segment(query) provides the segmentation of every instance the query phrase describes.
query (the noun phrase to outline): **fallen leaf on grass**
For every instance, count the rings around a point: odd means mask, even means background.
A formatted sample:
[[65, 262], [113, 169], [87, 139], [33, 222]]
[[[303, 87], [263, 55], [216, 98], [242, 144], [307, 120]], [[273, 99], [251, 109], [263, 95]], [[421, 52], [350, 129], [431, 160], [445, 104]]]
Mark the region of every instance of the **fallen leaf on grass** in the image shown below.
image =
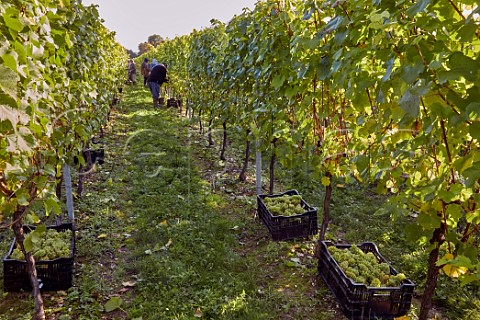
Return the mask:
[[116, 200], [116, 198], [112, 197], [106, 197], [108, 198], [101, 199], [100, 202], [104, 204], [105, 204], [109, 202], [115, 202]]
[[121, 307], [123, 301], [121, 298], [117, 297], [113, 297], [104, 305], [104, 309], [106, 312], [110, 312], [115, 310]]
[[169, 241], [164, 245], [160, 245], [158, 242], [155, 246], [153, 250], [153, 252], [163, 251], [167, 250], [169, 246], [173, 243], [171, 239], [169, 239]]
[[138, 283], [135, 281], [125, 281], [127, 282], [122, 282], [122, 285], [125, 287], [133, 287]]
[[285, 262], [286, 266], [291, 267], [301, 267], [302, 265], [299, 258], [291, 258], [290, 261], [287, 261]]
[[168, 224], [167, 220], [163, 220], [165, 221], [160, 222], [160, 226], [168, 226]]

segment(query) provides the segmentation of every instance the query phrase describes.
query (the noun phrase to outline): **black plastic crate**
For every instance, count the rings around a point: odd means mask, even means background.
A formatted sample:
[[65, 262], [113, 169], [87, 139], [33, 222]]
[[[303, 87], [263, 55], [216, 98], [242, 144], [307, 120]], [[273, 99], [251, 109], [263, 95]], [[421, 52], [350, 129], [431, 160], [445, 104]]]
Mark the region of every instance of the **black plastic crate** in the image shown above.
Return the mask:
[[[324, 281], [329, 287], [339, 301], [345, 314], [348, 318], [353, 320], [366, 319], [393, 319], [405, 315], [410, 308], [415, 285], [409, 278], [405, 279], [399, 287], [370, 287], [363, 284], [354, 283], [351, 279], [347, 277], [341, 268], [328, 250], [328, 247], [334, 245], [331, 241], [322, 241], [321, 244], [318, 271]], [[386, 260], [379, 252], [377, 246], [371, 242], [365, 242], [357, 246], [365, 253], [372, 252], [381, 263], [388, 263], [390, 266], [390, 271], [392, 275], [399, 274]], [[338, 249], [346, 249], [352, 246], [348, 244], [335, 245]]]
[[263, 194], [257, 196], [258, 213], [261, 219], [268, 229], [272, 237], [272, 239], [276, 241], [281, 240], [287, 240], [302, 237], [307, 237], [318, 233], [317, 212], [316, 208], [312, 207], [302, 199], [301, 204], [305, 211], [304, 213], [292, 216], [274, 215], [267, 208], [263, 200], [268, 197], [271, 198], [280, 197], [284, 195], [299, 195], [298, 190], [290, 190], [279, 194], [269, 195]]
[[167, 107], [175, 107], [175, 108], [179, 106], [178, 104], [178, 100], [174, 98], [170, 98], [168, 99], [167, 100]]
[[[52, 226], [47, 226], [47, 229], [54, 229], [60, 232], [67, 230], [72, 230], [72, 240], [70, 257], [66, 258], [59, 258], [52, 260], [45, 260], [35, 261], [37, 275], [42, 291], [49, 291], [66, 290], [72, 286], [74, 258], [75, 250], [75, 231], [72, 223], [66, 223], [58, 225]], [[32, 289], [26, 270], [26, 261], [18, 260], [9, 258], [13, 251], [16, 245], [16, 239], [14, 239], [8, 252], [7, 256], [3, 259], [4, 277], [4, 291], [8, 292], [31, 291]], [[24, 226], [24, 232], [27, 233], [36, 228], [33, 226]]]

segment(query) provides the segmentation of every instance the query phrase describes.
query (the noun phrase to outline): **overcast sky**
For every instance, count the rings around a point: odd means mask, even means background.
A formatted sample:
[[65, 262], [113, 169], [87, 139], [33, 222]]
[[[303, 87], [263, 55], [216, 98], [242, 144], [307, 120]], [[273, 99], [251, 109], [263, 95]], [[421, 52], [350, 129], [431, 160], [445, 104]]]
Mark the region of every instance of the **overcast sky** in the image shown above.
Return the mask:
[[112, 31], [116, 32], [116, 40], [126, 48], [137, 52], [139, 43], [147, 41], [149, 35], [157, 34], [163, 37], [172, 39], [178, 35], [190, 34], [193, 29], [200, 29], [210, 26], [210, 19], [216, 19], [226, 23], [235, 15], [243, 13], [243, 8], [247, 7], [253, 10], [257, 0], [135, 0], [82, 0], [83, 5], [97, 4], [100, 15], [105, 21], [105, 26]]

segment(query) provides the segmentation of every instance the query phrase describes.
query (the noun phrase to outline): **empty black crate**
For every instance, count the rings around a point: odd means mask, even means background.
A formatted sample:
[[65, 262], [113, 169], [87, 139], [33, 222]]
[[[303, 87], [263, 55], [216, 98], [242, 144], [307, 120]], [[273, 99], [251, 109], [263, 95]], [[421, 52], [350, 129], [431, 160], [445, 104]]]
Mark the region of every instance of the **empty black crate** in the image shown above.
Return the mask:
[[318, 231], [317, 212], [316, 208], [309, 206], [302, 198], [301, 204], [305, 211], [304, 213], [292, 216], [274, 215], [267, 208], [263, 200], [268, 197], [271, 198], [280, 197], [284, 195], [299, 195], [298, 191], [294, 190], [290, 190], [283, 193], [271, 195], [257, 195], [258, 213], [261, 219], [268, 229], [271, 235], [273, 240], [285, 240], [303, 237], [307, 237], [316, 234]]
[[[348, 318], [353, 320], [362, 319], [391, 319], [405, 315], [410, 308], [415, 285], [410, 279], [405, 279], [399, 287], [367, 287], [366, 285], [355, 283], [349, 278], [345, 274], [328, 250], [328, 247], [335, 244], [329, 241], [321, 241], [320, 255], [318, 267], [318, 272], [339, 301], [345, 314]], [[371, 242], [366, 242], [357, 246], [365, 253], [371, 252], [377, 257], [378, 261], [388, 263], [384, 257], [380, 254], [376, 245]], [[347, 249], [352, 245], [335, 245], [338, 249]], [[391, 265], [390, 270], [392, 275], [399, 274]]]
[[[65, 223], [57, 226], [48, 226], [47, 229], [54, 229], [60, 232], [67, 230], [72, 230], [72, 244], [70, 257], [66, 258], [60, 258], [52, 260], [45, 260], [35, 261], [37, 275], [42, 291], [47, 291], [66, 290], [72, 286], [73, 270], [75, 247], [75, 231], [72, 223]], [[4, 274], [4, 291], [8, 292], [31, 291], [32, 289], [26, 269], [26, 262], [21, 260], [11, 259], [9, 258], [16, 246], [16, 239], [14, 239], [7, 255], [3, 260]], [[24, 226], [24, 232], [27, 233], [34, 229], [34, 226]]]

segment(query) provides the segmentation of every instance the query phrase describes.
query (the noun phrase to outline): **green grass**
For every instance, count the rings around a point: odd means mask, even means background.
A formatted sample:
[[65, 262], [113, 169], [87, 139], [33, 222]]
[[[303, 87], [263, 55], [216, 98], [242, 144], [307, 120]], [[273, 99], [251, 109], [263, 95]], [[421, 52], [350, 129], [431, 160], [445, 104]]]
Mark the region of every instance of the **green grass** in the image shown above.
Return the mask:
[[128, 156], [134, 165], [131, 175], [133, 188], [129, 195], [138, 229], [134, 236], [134, 243], [131, 247], [133, 268], [138, 271], [139, 280], [136, 289], [136, 299], [128, 306], [130, 318], [155, 319], [196, 319], [195, 315], [210, 319], [275, 319], [276, 315], [271, 313], [268, 300], [258, 296], [255, 273], [249, 260], [236, 254], [235, 222], [227, 220], [223, 215], [228, 208], [227, 203], [223, 197], [211, 193], [209, 184], [200, 177], [191, 142], [187, 138], [189, 129], [185, 120], [175, 117], [171, 110], [156, 112], [138, 112], [129, 118], [135, 123], [140, 123], [142, 131], [137, 131], [138, 137], [131, 140]]
[[[199, 319], [254, 319], [325, 320], [344, 319], [337, 301], [318, 275], [314, 249], [316, 239], [274, 242], [256, 215], [254, 168], [250, 165], [247, 182], [237, 182], [243, 155], [243, 138], [231, 129], [226, 161], [219, 161], [220, 131], [214, 130], [215, 146], [209, 147], [205, 136], [198, 133], [198, 124], [178, 115], [173, 109], [152, 109], [148, 92], [142, 87], [128, 88], [122, 102], [112, 114], [113, 120], [104, 139], [106, 154], [105, 163], [88, 176], [83, 197], [75, 202], [77, 249], [75, 264], [74, 287], [65, 292], [44, 293], [48, 319]], [[332, 202], [332, 219], [327, 238], [347, 243], [375, 242], [384, 256], [396, 267], [422, 286], [425, 276], [425, 252], [408, 243], [404, 231], [410, 220], [402, 217], [393, 222], [388, 214], [377, 211], [387, 198], [354, 183], [334, 190]], [[478, 293], [474, 288], [460, 288], [442, 276], [437, 291], [437, 308], [452, 319], [474, 319], [480, 308]], [[324, 189], [313, 177], [309, 168], [304, 164], [295, 171], [277, 167], [276, 192], [296, 188], [311, 205], [318, 207], [320, 223]], [[30, 319], [34, 302], [28, 293], [1, 293], [0, 319]], [[120, 306], [112, 312], [105, 312], [105, 304], [113, 298], [121, 298]], [[3, 231], [0, 250], [5, 253], [12, 238]], [[268, 168], [268, 153], [264, 153], [264, 168]], [[418, 307], [417, 300], [411, 314], [416, 314]], [[263, 191], [267, 189], [268, 181], [265, 177]]]

